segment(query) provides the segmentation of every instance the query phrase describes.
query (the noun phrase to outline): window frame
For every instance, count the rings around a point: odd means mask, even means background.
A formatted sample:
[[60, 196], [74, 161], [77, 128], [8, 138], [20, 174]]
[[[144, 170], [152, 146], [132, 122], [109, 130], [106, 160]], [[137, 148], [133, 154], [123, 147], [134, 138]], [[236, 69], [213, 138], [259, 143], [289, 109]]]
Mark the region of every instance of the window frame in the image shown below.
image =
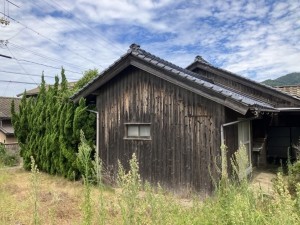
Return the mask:
[[[125, 131], [125, 135], [124, 140], [152, 140], [151, 135], [151, 123], [142, 123], [134, 122], [130, 122], [128, 123], [124, 123]], [[128, 136], [128, 127], [130, 126], [136, 126], [138, 127], [138, 131], [139, 135], [137, 136]], [[140, 127], [143, 126], [149, 126], [149, 136], [140, 136]]]

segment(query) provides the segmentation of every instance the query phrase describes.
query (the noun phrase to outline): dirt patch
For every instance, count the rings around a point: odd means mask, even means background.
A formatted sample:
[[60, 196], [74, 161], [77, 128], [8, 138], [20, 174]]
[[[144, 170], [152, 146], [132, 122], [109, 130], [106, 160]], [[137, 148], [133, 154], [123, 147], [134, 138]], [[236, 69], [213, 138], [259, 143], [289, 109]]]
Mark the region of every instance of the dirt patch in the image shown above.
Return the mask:
[[[60, 177], [52, 176], [40, 172], [38, 176], [39, 181], [37, 187], [38, 201], [38, 209], [41, 220], [41, 224], [58, 224], [62, 225], [73, 224], [77, 224], [81, 219], [82, 213], [80, 209], [82, 198], [82, 191], [83, 187], [80, 183], [68, 181]], [[33, 200], [32, 192], [31, 173], [19, 168], [15, 168], [7, 170], [0, 170], [0, 175], [3, 178], [0, 184], [0, 190], [5, 201], [0, 202], [0, 209], [6, 209], [1, 211], [0, 212], [0, 224], [32, 224]]]
[[21, 188], [15, 184], [7, 184], [3, 186], [3, 190], [7, 192], [12, 195], [14, 195], [20, 193], [22, 190], [22, 188]]
[[251, 183], [251, 187], [255, 188], [254, 189], [254, 190], [261, 191], [266, 194], [273, 194], [274, 190], [273, 189], [273, 181], [276, 177], [276, 171], [274, 170], [269, 169], [265, 170], [257, 170], [253, 171], [253, 177]]

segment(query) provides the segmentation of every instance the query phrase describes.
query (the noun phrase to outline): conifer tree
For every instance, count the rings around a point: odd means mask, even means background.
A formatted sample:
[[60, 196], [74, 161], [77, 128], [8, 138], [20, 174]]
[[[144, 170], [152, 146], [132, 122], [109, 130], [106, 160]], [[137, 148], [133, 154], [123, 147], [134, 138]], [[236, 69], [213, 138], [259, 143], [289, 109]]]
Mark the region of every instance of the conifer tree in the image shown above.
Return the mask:
[[44, 75], [42, 75], [41, 84], [39, 87], [39, 95], [35, 98], [31, 97], [27, 99], [25, 91], [19, 109], [19, 113], [15, 112], [14, 106], [12, 106], [13, 123], [16, 135], [20, 144], [22, 157], [24, 162], [24, 168], [30, 169], [31, 156], [33, 156], [38, 167], [43, 171], [53, 174], [58, 174], [73, 179], [80, 176], [76, 158], [80, 138], [79, 131], [82, 129], [86, 134], [86, 138], [92, 146], [95, 135], [95, 115], [86, 111], [87, 107], [85, 101], [81, 100], [78, 106], [70, 101], [69, 97], [72, 92], [68, 88], [68, 84], [64, 70], [62, 67], [61, 76], [61, 83], [59, 83], [59, 78], [55, 76], [55, 84], [52, 86], [47, 86], [44, 79]]

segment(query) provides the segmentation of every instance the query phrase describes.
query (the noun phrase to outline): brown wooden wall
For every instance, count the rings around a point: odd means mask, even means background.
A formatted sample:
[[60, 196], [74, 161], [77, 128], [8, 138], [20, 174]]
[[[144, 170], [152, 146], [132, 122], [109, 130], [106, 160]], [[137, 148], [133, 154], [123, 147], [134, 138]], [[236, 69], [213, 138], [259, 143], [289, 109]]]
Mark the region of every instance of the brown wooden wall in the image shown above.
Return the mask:
[[[234, 125], [232, 125], [224, 127], [224, 138], [225, 144], [227, 148], [227, 154], [228, 172], [231, 173], [231, 164], [230, 159], [237, 150], [239, 146], [238, 139], [238, 125], [236, 124]], [[236, 112], [233, 111], [227, 108], [225, 109], [225, 113], [226, 123], [236, 121], [241, 118], [242, 118], [242, 116]]]
[[199, 68], [197, 68], [192, 71], [199, 74], [203, 76], [212, 80], [217, 84], [221, 84], [230, 88], [234, 89], [250, 96], [264, 100], [266, 102], [276, 105], [276, 107], [292, 106], [292, 103], [289, 102], [284, 100], [280, 100], [277, 96], [269, 94], [263, 91], [258, 90], [250, 86], [248, 86], [233, 80], [234, 79], [229, 79], [220, 75], [217, 75]]
[[[134, 151], [139, 158], [141, 177], [153, 183], [159, 182], [163, 185], [174, 188], [191, 188], [200, 191], [209, 192], [213, 189], [209, 169], [215, 177], [214, 158], [220, 154], [220, 125], [225, 122], [225, 107], [145, 72], [134, 67], [129, 67], [102, 87], [97, 98], [97, 108], [100, 113], [100, 154], [104, 164], [113, 171], [117, 171], [117, 159], [121, 160], [122, 164], [126, 166]], [[125, 124], [129, 122], [151, 123], [151, 140], [125, 140]]]

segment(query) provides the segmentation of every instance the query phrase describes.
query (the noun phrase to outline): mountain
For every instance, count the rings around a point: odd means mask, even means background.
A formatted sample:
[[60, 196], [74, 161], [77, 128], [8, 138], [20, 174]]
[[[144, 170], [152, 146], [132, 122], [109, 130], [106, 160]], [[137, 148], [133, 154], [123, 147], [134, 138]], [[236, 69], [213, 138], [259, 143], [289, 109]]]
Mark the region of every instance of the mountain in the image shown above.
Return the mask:
[[260, 83], [262, 83], [271, 86], [280, 86], [291, 85], [295, 85], [300, 84], [300, 72], [296, 72], [292, 73], [285, 75], [273, 80], [271, 79], [266, 80]]

